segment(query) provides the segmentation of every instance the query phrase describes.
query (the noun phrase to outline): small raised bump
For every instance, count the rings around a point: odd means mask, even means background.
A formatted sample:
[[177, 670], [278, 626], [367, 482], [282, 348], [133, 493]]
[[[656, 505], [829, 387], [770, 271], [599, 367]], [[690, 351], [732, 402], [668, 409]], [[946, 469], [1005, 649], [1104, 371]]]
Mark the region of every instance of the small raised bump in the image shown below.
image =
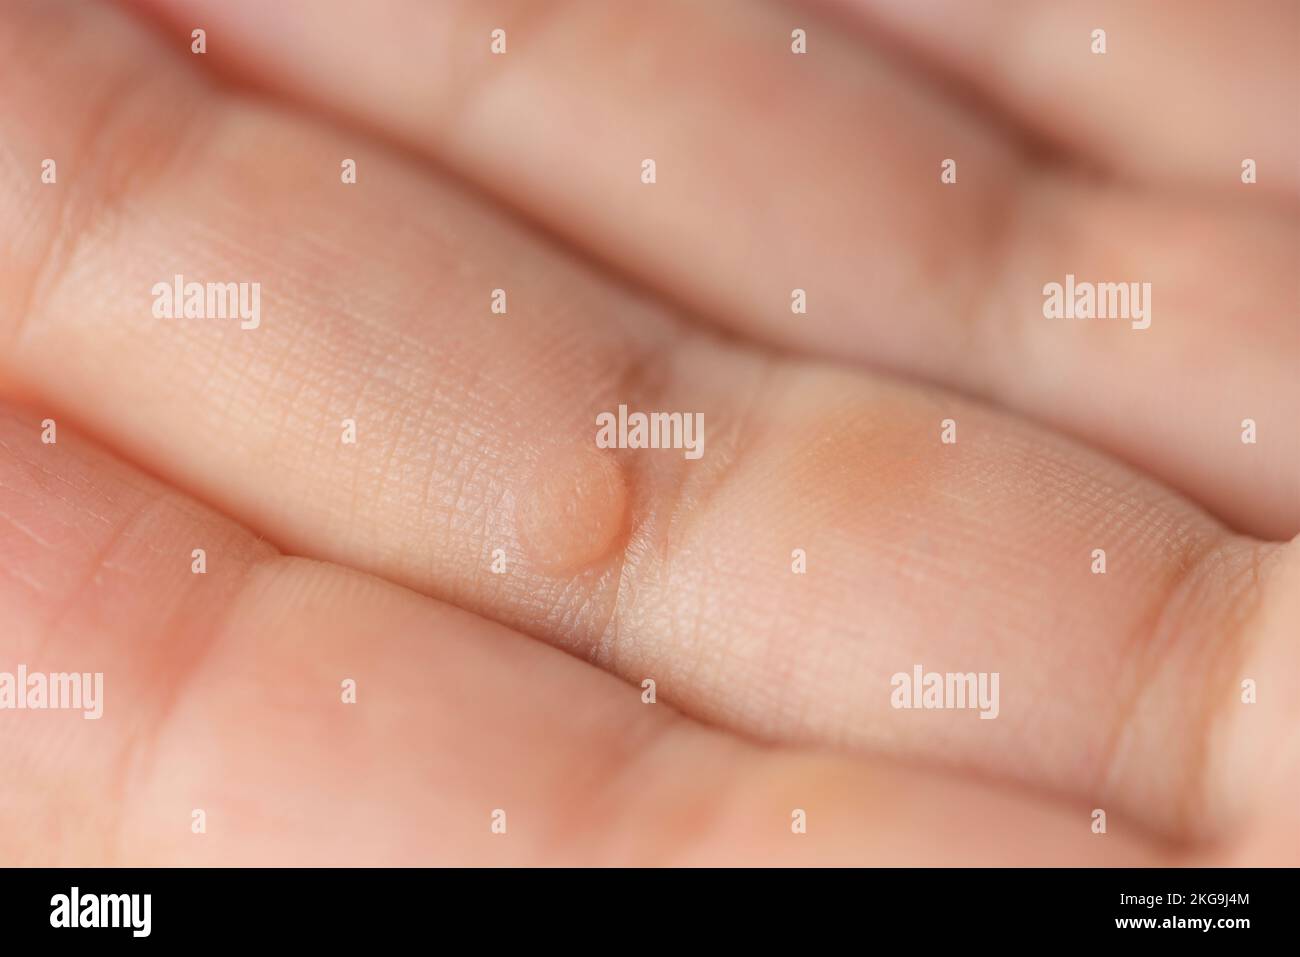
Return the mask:
[[628, 506], [628, 490], [622, 467], [610, 452], [587, 445], [551, 450], [540, 459], [516, 504], [516, 526], [522, 548], [529, 558], [551, 574], [571, 572], [592, 564], [609, 555], [624, 533]]

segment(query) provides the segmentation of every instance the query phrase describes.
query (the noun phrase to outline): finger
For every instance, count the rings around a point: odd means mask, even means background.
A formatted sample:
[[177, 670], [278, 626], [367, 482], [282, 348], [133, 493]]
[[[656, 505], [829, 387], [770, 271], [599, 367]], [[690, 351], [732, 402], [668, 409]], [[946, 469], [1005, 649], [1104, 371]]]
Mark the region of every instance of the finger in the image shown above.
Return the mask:
[[[1233, 537], [1169, 492], [1069, 443], [951, 396], [787, 361], [687, 334], [671, 316], [599, 278], [469, 199], [352, 139], [214, 96], [178, 72], [160, 74], [151, 49], [107, 13], [92, 13], [80, 30], [48, 4], [23, 34], [32, 50], [56, 35], [86, 75], [114, 76], [114, 63], [151, 63], [134, 96], [98, 117], [97, 173], [71, 178], [60, 195], [63, 244], [44, 249], [57, 221], [48, 197], [22, 216], [37, 223], [10, 257], [12, 345], [0, 361], [11, 387], [78, 418], [151, 469], [210, 500], [292, 552], [353, 565], [559, 644], [634, 682], [657, 679], [664, 697], [694, 715], [772, 740], [826, 743], [976, 768], [1071, 794], [1099, 795], [1176, 835], [1221, 827], [1255, 796], [1243, 781], [1219, 770], [1237, 752], [1236, 665], [1258, 639], [1243, 620], [1276, 586], [1281, 551]], [[1009, 693], [996, 721], [957, 712], [927, 716], [891, 707], [891, 679], [918, 666], [942, 672], [1000, 674]], [[219, 319], [164, 320], [151, 315], [150, 289], [173, 275], [261, 282], [264, 314], [256, 329]], [[596, 449], [595, 417], [618, 407], [704, 416], [699, 450]], [[16, 152], [38, 156], [34, 141], [72, 156], [88, 120], [81, 97], [54, 84], [39, 110], [12, 113]], [[352, 193], [334, 178], [338, 156], [359, 155], [369, 178]], [[509, 313], [490, 315], [488, 290], [509, 287]], [[1260, 723], [1280, 735], [1288, 715], [1275, 702]], [[153, 134], [147, 154], [129, 151], [141, 123]], [[186, 113], [202, 119], [173, 139], [168, 132]], [[1098, 548], [1109, 555], [1109, 573], [1095, 574]], [[1170, 727], [1199, 729], [1170, 743]]]
[[[0, 683], [22, 666], [27, 680], [51, 674], [101, 676], [92, 713], [80, 693], [45, 699], [47, 707], [0, 711], [0, 863], [51, 866], [228, 865], [960, 863], [1141, 863], [1174, 859], [1117, 817], [1103, 842], [1089, 831], [1087, 809], [1049, 806], [1021, 794], [896, 768], [758, 748], [699, 727], [594, 668], [475, 616], [336, 566], [283, 557], [235, 524], [118, 462], [65, 429], [46, 445], [33, 415], [0, 408], [0, 600], [7, 626], [0, 640]], [[204, 548], [203, 572], [195, 574], [195, 546]], [[801, 812], [807, 833], [791, 831]]]
[[[1160, 476], [1244, 532], [1284, 540], [1300, 531], [1300, 434], [1291, 426], [1300, 410], [1300, 325], [1295, 322], [1294, 262], [1300, 253], [1300, 229], [1293, 215], [1235, 198], [1198, 203], [1136, 192], [1026, 161], [1013, 145], [808, 10], [768, 4], [442, 4], [389, 0], [385, 14], [341, 0], [307, 4], [184, 0], [149, 4], [168, 20], [167, 43], [179, 47], [200, 20], [215, 37], [207, 56], [237, 74], [393, 132], [540, 219], [555, 231], [729, 328], [773, 343], [883, 365], [983, 396], [1066, 429]], [[1120, 322], [1044, 319], [1045, 287], [1068, 276], [1092, 283], [1150, 283], [1143, 317]], [[1275, 91], [1249, 71], [1231, 76], [1260, 103], [1273, 103]], [[803, 57], [789, 51], [792, 24], [804, 25], [814, 37]], [[490, 33], [508, 27], [506, 54], [492, 55]], [[645, 157], [658, 163], [653, 187], [638, 178]], [[939, 181], [944, 159], [957, 160], [957, 183]], [[1242, 447], [1245, 419], [1255, 422], [1258, 442]], [[805, 292], [807, 314], [791, 314], [795, 289]], [[1148, 149], [1149, 163], [1162, 164], [1172, 151]], [[1270, 128], [1295, 130], [1291, 117], [1274, 118]], [[1293, 150], [1267, 166], [1296, 166]], [[1107, 111], [1102, 97], [1082, 108]], [[1267, 107], [1236, 112], [1245, 121]]]
[[892, 0], [822, 0], [858, 16], [932, 58], [966, 88], [971, 86], [1063, 149], [1084, 157], [1108, 171], [1161, 185], [1173, 182], [1222, 190], [1239, 189], [1244, 159], [1255, 160], [1260, 191], [1294, 202], [1300, 195], [1300, 130], [1293, 110], [1300, 58], [1300, 8], [1283, 0], [1260, 0], [1230, 5], [1203, 0], [1177, 4], [1136, 4], [1113, 0], [1045, 4], [1011, 0], [976, 5], [953, 0], [917, 4]]

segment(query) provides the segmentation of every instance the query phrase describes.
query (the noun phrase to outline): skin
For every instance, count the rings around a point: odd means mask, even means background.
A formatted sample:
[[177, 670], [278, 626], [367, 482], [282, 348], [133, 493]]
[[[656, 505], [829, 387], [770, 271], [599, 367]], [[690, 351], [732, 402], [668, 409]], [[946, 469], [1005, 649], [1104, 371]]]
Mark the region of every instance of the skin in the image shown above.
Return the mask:
[[[353, 3], [314, 3], [307, 32], [297, 4], [19, 2], [0, 9], [0, 388], [0, 605], [13, 626], [0, 641], [1, 662], [104, 672], [113, 699], [101, 722], [57, 712], [2, 721], [5, 820], [46, 820], [48, 828], [0, 828], [0, 861], [30, 863], [1294, 863], [1300, 765], [1300, 558], [1292, 538], [1300, 525], [1294, 183], [1241, 194], [1213, 181], [1214, 158], [1180, 159], [1175, 184], [1145, 163], [1094, 171], [1001, 86], [981, 111], [953, 98], [929, 71], [961, 71], [963, 54], [926, 41], [928, 26], [865, 10], [862, 31], [825, 25], [826, 7], [637, 5], [387, 4], [361, 20]], [[1154, 283], [1153, 327], [1043, 321], [1040, 285], [1065, 273]], [[149, 288], [172, 274], [263, 283], [262, 326], [150, 318]], [[889, 676], [918, 662], [933, 670], [1001, 673], [999, 719], [890, 709]], [[618, 407], [705, 413], [706, 455], [594, 449], [595, 414]], [[1235, 75], [1251, 108], [1221, 111], [1237, 140], [1273, 123], [1259, 156], [1295, 159], [1294, 124], [1262, 58]], [[1240, 28], [1282, 44], [1295, 10], [1281, 6]], [[916, 60], [881, 55], [882, 29], [909, 33]], [[812, 36], [807, 60], [787, 56], [792, 15]], [[960, 156], [959, 192], [944, 192], [934, 170]], [[511, 53], [490, 58], [484, 37], [509, 24]], [[1145, 107], [1175, 92], [1132, 75]], [[186, 52], [196, 23], [210, 33], [204, 63]], [[57, 189], [33, 174], [45, 156], [59, 158]], [[636, 179], [643, 155], [659, 157], [653, 191]], [[809, 289], [809, 316], [789, 315], [792, 287]], [[492, 809], [508, 809], [509, 837], [489, 833]], [[1259, 422], [1259, 445], [1238, 441], [1246, 414]], [[355, 188], [337, 181], [343, 157], [359, 164]], [[343, 678], [358, 680], [358, 705], [339, 704]], [[1259, 681], [1259, 703], [1240, 704], [1242, 678]], [[790, 834], [791, 809], [809, 811], [808, 834]], [[42, 418], [59, 420], [58, 444], [40, 443]], [[193, 807], [208, 810], [208, 834], [189, 833]], [[807, 550], [808, 574], [790, 574], [791, 549]], [[1092, 808], [1108, 810], [1107, 835], [1090, 833]], [[205, 577], [189, 573], [195, 547], [211, 556]], [[508, 315], [488, 311], [496, 287], [508, 289]], [[357, 444], [339, 442], [342, 419], [357, 420]], [[1097, 547], [1108, 551], [1107, 576], [1088, 570]], [[643, 678], [655, 678], [659, 704], [641, 703]], [[946, 418], [959, 423], [955, 446], [938, 441]], [[1071, 72], [1042, 78], [1068, 97]]]

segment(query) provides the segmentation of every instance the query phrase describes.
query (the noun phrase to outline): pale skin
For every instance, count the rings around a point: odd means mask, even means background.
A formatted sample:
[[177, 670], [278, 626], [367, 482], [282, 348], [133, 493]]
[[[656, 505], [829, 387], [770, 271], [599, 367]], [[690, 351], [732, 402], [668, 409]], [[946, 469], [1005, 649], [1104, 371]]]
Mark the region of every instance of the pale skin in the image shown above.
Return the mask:
[[[0, 6], [0, 519], [0, 667], [105, 672], [105, 716], [0, 713], [0, 862], [29, 864], [842, 863], [1296, 863], [1300, 774], [1300, 375], [1294, 268], [1299, 250], [1294, 5], [1125, 14], [1131, 5], [1045, 19], [1004, 4], [964, 26], [880, 3], [378, 3], [259, 3], [254, 0], [20, 1]], [[1041, 286], [1066, 274], [1154, 284], [1152, 328], [1043, 320]], [[148, 289], [174, 275], [262, 283], [262, 325], [152, 319]], [[705, 414], [706, 455], [594, 448], [594, 417], [619, 405]], [[912, 668], [1001, 673], [1000, 716], [892, 710], [889, 677]], [[1093, 19], [1109, 28], [1109, 60], [1088, 60]], [[809, 54], [789, 53], [791, 27], [808, 30]], [[488, 53], [489, 31], [506, 26], [508, 53]], [[193, 26], [208, 30], [208, 54], [189, 53]], [[1244, 156], [1258, 160], [1260, 183], [1239, 182]], [[808, 290], [808, 315], [790, 313], [791, 289]], [[958, 159], [958, 183], [939, 184], [943, 158]], [[39, 182], [43, 158], [58, 159], [57, 184]], [[658, 182], [640, 182], [642, 158], [656, 158]], [[508, 291], [507, 314], [490, 313], [494, 288]], [[357, 184], [339, 182], [344, 158], [357, 161]], [[58, 421], [58, 443], [41, 443], [44, 418]]]

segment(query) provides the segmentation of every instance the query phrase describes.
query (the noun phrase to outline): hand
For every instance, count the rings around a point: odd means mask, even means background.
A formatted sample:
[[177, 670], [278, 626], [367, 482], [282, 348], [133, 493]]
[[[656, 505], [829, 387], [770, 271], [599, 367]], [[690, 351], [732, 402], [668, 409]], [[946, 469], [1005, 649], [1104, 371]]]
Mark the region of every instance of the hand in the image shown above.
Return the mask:
[[[0, 376], [8, 405], [0, 425], [0, 671], [104, 673], [103, 715], [0, 711], [6, 777], [0, 862], [45, 864], [814, 863], [1296, 863], [1300, 597], [1300, 486], [1297, 170], [1295, 7], [1104, 8], [939, 5], [933, 19], [893, 4], [332, 2], [16, 0], [0, 7]], [[597, 415], [628, 410], [703, 415], [704, 452], [597, 448]], [[1150, 282], [1150, 322], [1044, 318], [1045, 284]], [[184, 280], [259, 284], [259, 320], [158, 317], [153, 288]], [[997, 711], [896, 708], [894, 676], [922, 672], [999, 675]], [[1090, 52], [1093, 27], [1107, 27], [1107, 53]]]

